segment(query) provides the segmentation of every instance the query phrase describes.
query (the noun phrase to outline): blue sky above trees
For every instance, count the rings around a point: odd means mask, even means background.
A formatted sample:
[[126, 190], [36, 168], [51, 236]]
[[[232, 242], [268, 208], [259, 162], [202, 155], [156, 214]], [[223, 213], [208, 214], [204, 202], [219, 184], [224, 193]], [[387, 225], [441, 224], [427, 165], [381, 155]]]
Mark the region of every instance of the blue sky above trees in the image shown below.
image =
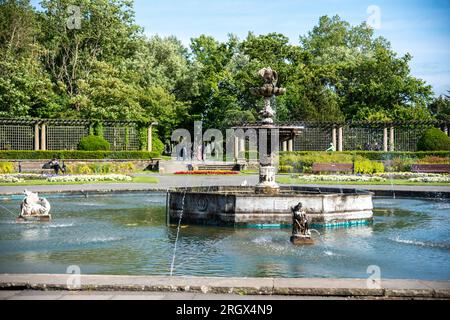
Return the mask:
[[[380, 8], [381, 28], [376, 31], [376, 35], [384, 36], [391, 42], [393, 49], [401, 55], [409, 52], [413, 57], [411, 64], [412, 74], [425, 80], [432, 85], [436, 95], [445, 94], [450, 88], [450, 0], [401, 0], [397, 1], [381, 0], [374, 1], [348, 0], [319, 0], [311, 1], [289, 0], [266, 1], [258, 0], [231, 0], [227, 1], [213, 0], [135, 0], [136, 23], [143, 27], [147, 35], [158, 34], [162, 36], [176, 35], [186, 46], [190, 43], [190, 38], [205, 34], [214, 36], [217, 40], [225, 40], [228, 33], [233, 33], [243, 39], [250, 30], [259, 35], [277, 31], [288, 36], [293, 44], [297, 44], [299, 36], [307, 33], [317, 24], [320, 16], [338, 14], [342, 19], [354, 24], [358, 24], [368, 19], [367, 8], [373, 4]], [[38, 6], [39, 0], [32, 0], [33, 5]]]

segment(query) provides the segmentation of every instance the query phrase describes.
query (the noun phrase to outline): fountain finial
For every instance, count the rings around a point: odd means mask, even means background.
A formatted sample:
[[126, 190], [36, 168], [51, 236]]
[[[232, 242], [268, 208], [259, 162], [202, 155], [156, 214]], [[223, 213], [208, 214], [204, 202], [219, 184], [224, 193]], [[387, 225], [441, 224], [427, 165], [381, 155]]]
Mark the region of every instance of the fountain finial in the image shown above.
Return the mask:
[[278, 74], [274, 69], [273, 71], [269, 66], [258, 71], [258, 73], [262, 78], [264, 82], [262, 87], [249, 88], [252, 95], [264, 97], [264, 108], [261, 112], [262, 118], [263, 116], [262, 122], [265, 124], [273, 124], [275, 115], [275, 111], [272, 109], [271, 105], [270, 100], [272, 96], [277, 96], [282, 95], [286, 93], [286, 89], [277, 87], [278, 79]]

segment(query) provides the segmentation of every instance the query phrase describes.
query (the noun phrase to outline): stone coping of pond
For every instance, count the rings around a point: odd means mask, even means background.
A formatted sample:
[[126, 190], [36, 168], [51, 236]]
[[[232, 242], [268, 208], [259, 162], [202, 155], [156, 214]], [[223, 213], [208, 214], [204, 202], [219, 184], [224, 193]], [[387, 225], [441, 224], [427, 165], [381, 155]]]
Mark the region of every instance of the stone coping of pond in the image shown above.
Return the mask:
[[257, 193], [255, 187], [251, 186], [209, 186], [204, 187], [182, 187], [172, 188], [168, 191], [172, 193], [180, 193], [178, 194], [188, 193], [210, 195], [226, 195], [244, 197], [248, 197], [246, 196], [263, 198], [272, 197], [281, 197], [285, 198], [302, 196], [305, 197], [329, 196], [342, 195], [373, 195], [373, 193], [367, 190], [358, 188], [342, 188], [322, 186], [320, 187], [298, 186], [280, 186], [278, 193], [271, 194], [263, 193]]
[[[369, 287], [367, 279], [313, 278], [248, 278], [226, 277], [156, 276], [87, 275], [80, 275], [79, 282], [74, 281], [76, 276], [69, 274], [62, 275], [54, 274], [2, 274], [0, 278], [0, 290], [38, 290], [42, 291], [55, 290], [102, 291], [137, 291], [160, 292], [186, 292], [210, 294], [266, 295], [326, 296], [334, 297], [350, 296], [361, 297], [414, 298], [450, 299], [450, 280], [438, 281], [387, 279], [382, 279], [377, 285], [372, 283]], [[78, 283], [79, 287], [72, 287]]]
[[[0, 186], [0, 195], [17, 195], [22, 194], [24, 189], [45, 194], [78, 194], [88, 192], [91, 194], [99, 193], [122, 192], [145, 192], [160, 191], [164, 192], [179, 187], [196, 187], [219, 186], [240, 186], [244, 179], [247, 181], [249, 186], [256, 184], [258, 180], [258, 176], [245, 176], [197, 177], [153, 175], [159, 179], [159, 183], [101, 183], [66, 185], [42, 185], [20, 186]], [[395, 197], [443, 198], [450, 198], [450, 186], [427, 186], [405, 185], [348, 185], [344, 184], [340, 185], [308, 184], [301, 186], [306, 186], [312, 188], [326, 188], [367, 190], [375, 193], [375, 196], [385, 196], [392, 197], [395, 192]], [[289, 188], [291, 186], [280, 184]]]
[[[158, 192], [165, 193], [169, 191], [176, 191], [177, 188], [145, 187], [136, 186], [135, 188], [121, 187], [114, 188], [113, 186], [104, 187], [99, 185], [84, 186], [84, 188], [77, 188], [77, 185], [66, 185], [64, 186], [51, 186], [54, 188], [39, 188], [39, 186], [25, 186], [9, 188], [7, 187], [0, 187], [0, 197], [4, 197], [7, 199], [14, 196], [23, 196], [23, 190], [25, 189], [42, 194], [50, 195], [67, 196], [105, 195], [112, 193], [120, 194], [131, 193], [137, 193]], [[384, 197], [409, 198], [440, 199], [450, 199], [450, 191], [442, 190], [406, 190], [386, 188], [387, 189], [371, 189], [370, 186], [360, 186], [365, 188], [358, 188], [358, 190], [367, 190], [373, 193], [375, 197]]]

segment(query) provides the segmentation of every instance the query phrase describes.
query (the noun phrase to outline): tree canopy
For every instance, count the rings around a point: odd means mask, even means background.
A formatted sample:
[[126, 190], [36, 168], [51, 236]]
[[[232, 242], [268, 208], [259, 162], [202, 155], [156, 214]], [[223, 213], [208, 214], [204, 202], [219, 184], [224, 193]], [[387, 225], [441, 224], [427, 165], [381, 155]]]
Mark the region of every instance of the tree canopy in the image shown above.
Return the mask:
[[[84, 118], [106, 120], [159, 121], [158, 131], [165, 139], [177, 127], [191, 127], [194, 120], [202, 120], [205, 127], [226, 128], [239, 121], [255, 121], [263, 101], [250, 95], [249, 88], [261, 82], [256, 72], [267, 65], [280, 72], [279, 84], [287, 89], [287, 94], [276, 100], [278, 121], [301, 120], [311, 121], [372, 120], [382, 121], [428, 119], [435, 117], [448, 120], [448, 96], [434, 99], [431, 87], [422, 80], [412, 76], [409, 66], [411, 55], [397, 56], [386, 39], [374, 36], [373, 30], [363, 23], [354, 27], [337, 16], [323, 16], [310, 32], [299, 37], [298, 45], [292, 44], [286, 36], [276, 33], [257, 35], [250, 33], [242, 40], [231, 34], [223, 43], [206, 34], [192, 39], [188, 48], [174, 37], [145, 36], [142, 28], [135, 24], [132, 0], [41, 0], [42, 11], [35, 10], [28, 0], [0, 0], [0, 113], [0, 117]], [[73, 5], [80, 6], [81, 25], [77, 28], [71, 28], [68, 23], [72, 13], [68, 8]]]

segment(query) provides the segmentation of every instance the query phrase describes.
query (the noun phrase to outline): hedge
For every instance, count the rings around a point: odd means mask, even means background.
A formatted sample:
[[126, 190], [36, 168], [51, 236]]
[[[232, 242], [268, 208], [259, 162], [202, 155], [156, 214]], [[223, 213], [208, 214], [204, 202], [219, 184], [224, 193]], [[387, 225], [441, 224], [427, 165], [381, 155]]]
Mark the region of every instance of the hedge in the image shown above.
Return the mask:
[[103, 159], [122, 160], [130, 159], [134, 160], [155, 158], [159, 158], [160, 154], [156, 152], [136, 151], [22, 151], [0, 150], [0, 159], [9, 160], [47, 160], [55, 158], [62, 160], [66, 159], [77, 160]]
[[[397, 157], [402, 157], [417, 158], [419, 159], [431, 156], [446, 157], [450, 157], [450, 151], [419, 151], [415, 152], [401, 151], [386, 152], [374, 151], [344, 151], [342, 152], [331, 152], [328, 154], [336, 154], [334, 155], [343, 154], [361, 156], [367, 159], [379, 161], [384, 160], [388, 160], [393, 159]], [[324, 154], [327, 152], [321, 151], [295, 151], [291, 152], [280, 152], [280, 156], [289, 155], [297, 155], [301, 156], [315, 154]]]

